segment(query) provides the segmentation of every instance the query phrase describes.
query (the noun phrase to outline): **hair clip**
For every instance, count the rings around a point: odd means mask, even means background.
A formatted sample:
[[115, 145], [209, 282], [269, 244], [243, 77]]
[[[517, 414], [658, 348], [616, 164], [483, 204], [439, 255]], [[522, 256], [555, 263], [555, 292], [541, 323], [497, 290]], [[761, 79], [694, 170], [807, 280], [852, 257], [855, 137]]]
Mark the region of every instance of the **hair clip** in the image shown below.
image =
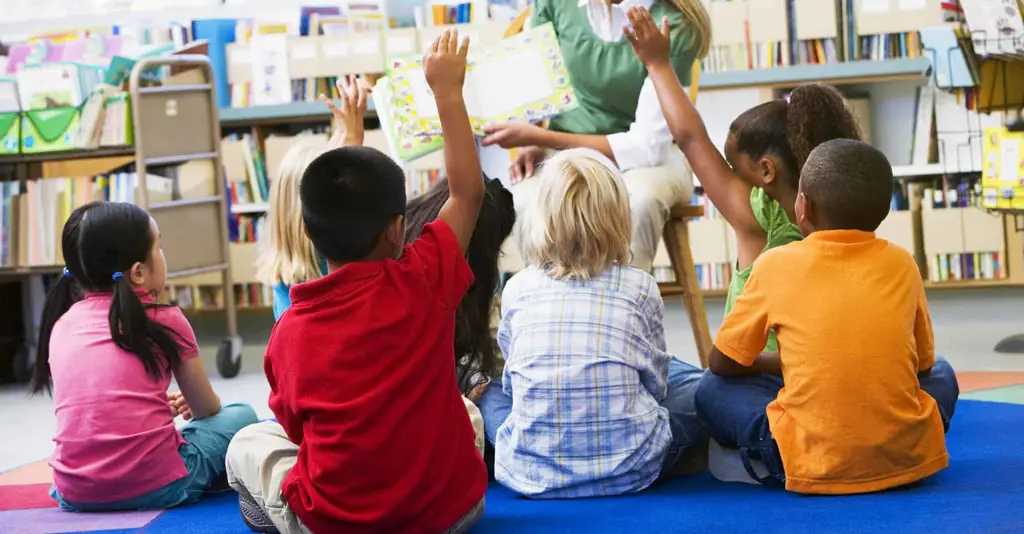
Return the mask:
[[119, 279], [123, 278], [123, 273], [119, 272], [115, 272], [112, 276], [112, 280], [115, 281], [116, 281]]
[[69, 271], [67, 267], [64, 267], [62, 271], [62, 276], [65, 277], [72, 278], [72, 275], [70, 271]]

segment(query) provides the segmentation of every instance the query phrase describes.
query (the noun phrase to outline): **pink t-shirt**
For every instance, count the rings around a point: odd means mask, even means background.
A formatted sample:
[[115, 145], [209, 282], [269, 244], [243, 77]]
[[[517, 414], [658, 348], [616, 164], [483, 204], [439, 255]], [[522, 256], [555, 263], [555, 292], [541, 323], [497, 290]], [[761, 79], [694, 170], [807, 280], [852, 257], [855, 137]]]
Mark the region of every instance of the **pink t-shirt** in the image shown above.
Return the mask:
[[[170, 367], [165, 363], [161, 379], [155, 381], [149, 376], [139, 358], [117, 346], [110, 336], [109, 316], [112, 294], [94, 293], [75, 304], [55, 323], [50, 342], [50, 361], [56, 417], [56, 446], [50, 460], [54, 483], [62, 498], [73, 503], [111, 503], [139, 497], [186, 476], [187, 471], [177, 449], [184, 442], [175, 427], [166, 395], [171, 379]], [[151, 317], [179, 333], [184, 339], [183, 359], [197, 357], [198, 349], [193, 330], [177, 306], [151, 310]], [[147, 296], [142, 302], [152, 302]]]

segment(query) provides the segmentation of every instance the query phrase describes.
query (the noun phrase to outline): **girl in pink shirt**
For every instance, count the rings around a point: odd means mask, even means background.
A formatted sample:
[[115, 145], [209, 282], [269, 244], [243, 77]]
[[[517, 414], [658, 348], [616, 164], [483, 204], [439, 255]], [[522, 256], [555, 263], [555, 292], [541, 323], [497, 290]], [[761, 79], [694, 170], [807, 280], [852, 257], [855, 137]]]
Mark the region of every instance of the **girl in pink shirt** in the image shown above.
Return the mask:
[[[62, 250], [67, 266], [45, 300], [32, 392], [48, 389], [54, 397], [57, 432], [50, 465], [53, 469], [52, 497], [67, 511], [96, 511], [166, 508], [193, 501], [225, 472], [225, 453], [230, 439], [243, 427], [258, 420], [249, 405], [220, 405], [199, 358], [195, 334], [178, 308], [154, 303], [166, 283], [166, 265], [156, 222], [140, 207], [125, 203], [92, 202], [73, 211], [62, 232]], [[182, 393], [167, 393], [172, 374]], [[174, 425], [176, 414], [191, 422], [179, 430]]]

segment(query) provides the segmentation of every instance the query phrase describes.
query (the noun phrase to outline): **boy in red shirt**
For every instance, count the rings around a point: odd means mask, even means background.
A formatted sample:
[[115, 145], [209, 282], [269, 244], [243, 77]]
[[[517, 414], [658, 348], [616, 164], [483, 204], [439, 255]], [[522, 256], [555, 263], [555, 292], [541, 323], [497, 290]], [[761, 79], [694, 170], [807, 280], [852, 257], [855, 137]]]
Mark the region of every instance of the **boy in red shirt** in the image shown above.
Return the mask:
[[404, 247], [405, 173], [387, 156], [371, 148], [350, 147], [331, 150], [312, 162], [303, 175], [300, 190], [304, 223], [317, 252], [327, 260], [329, 274], [320, 279], [291, 287], [292, 304], [273, 329], [265, 359], [265, 370], [271, 389], [269, 404], [278, 421], [253, 425], [231, 443], [227, 460], [230, 484], [239, 492], [245, 521], [256, 531], [376, 533], [451, 533], [467, 531], [483, 514], [487, 475], [456, 380], [454, 348], [454, 312], [474, 277], [463, 255], [476, 223], [484, 194], [481, 169], [463, 95], [468, 42], [459, 43], [457, 32], [448, 31], [437, 39], [424, 59], [424, 72], [435, 98], [444, 137], [450, 196], [435, 221], [425, 226], [416, 242]]

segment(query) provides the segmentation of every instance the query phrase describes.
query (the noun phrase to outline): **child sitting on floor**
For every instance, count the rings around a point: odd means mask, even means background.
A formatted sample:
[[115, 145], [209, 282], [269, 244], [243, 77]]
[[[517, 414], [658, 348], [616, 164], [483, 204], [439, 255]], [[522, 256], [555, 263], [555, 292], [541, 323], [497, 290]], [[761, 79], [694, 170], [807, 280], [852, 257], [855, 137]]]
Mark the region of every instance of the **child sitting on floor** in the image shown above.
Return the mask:
[[[933, 334], [923, 283], [916, 263], [907, 251], [875, 237], [874, 231], [889, 213], [893, 183], [892, 170], [884, 155], [867, 144], [852, 140], [834, 140], [817, 146], [802, 170], [795, 211], [804, 240], [763, 253], [756, 261], [745, 290], [719, 330], [710, 359], [710, 371], [697, 390], [697, 410], [715, 440], [721, 445], [739, 448], [748, 473], [763, 483], [785, 484], [786, 489], [799, 493], [843, 494], [879, 491], [923, 479], [948, 466], [944, 437], [958, 397], [957, 379], [947, 362], [935, 359]], [[760, 353], [771, 330], [778, 332], [780, 353]], [[763, 460], [768, 476], [757, 476], [750, 460]]]
[[[682, 151], [709, 199], [735, 231], [738, 253], [736, 269], [730, 281], [725, 307], [727, 315], [743, 290], [753, 262], [763, 251], [801, 239], [793, 209], [801, 169], [811, 150], [822, 142], [839, 138], [860, 139], [856, 121], [838, 91], [828, 86], [814, 84], [798, 86], [786, 97], [763, 103], [742, 113], [730, 126], [723, 157], [709, 137], [703, 121], [681, 86], [670, 60], [670, 31], [666, 20], [659, 30], [647, 9], [632, 6], [627, 13], [631, 29], [624, 30], [638, 57], [645, 66], [654, 85], [673, 138]], [[771, 332], [765, 350], [777, 350], [775, 333]]]
[[520, 494], [536, 498], [579, 498], [636, 492], [676, 473], [683, 460], [692, 460], [702, 470], [705, 438], [692, 401], [702, 371], [675, 359], [666, 351], [662, 321], [664, 308], [656, 280], [648, 273], [629, 266], [630, 224], [629, 201], [622, 178], [612, 162], [597, 152], [573, 148], [556, 155], [540, 169], [538, 202], [523, 220], [529, 267], [514, 276], [503, 291], [498, 341], [506, 362], [503, 377], [489, 386], [481, 401], [487, 436], [495, 448], [495, 478]]
[[[257, 420], [252, 407], [240, 404], [221, 406], [199, 358], [195, 335], [179, 308], [154, 304], [166, 281], [166, 265], [157, 224], [143, 209], [128, 203], [91, 202], [73, 211], [62, 232], [62, 250], [67, 266], [45, 300], [32, 391], [37, 393], [52, 386], [56, 419], [55, 448], [49, 463], [53, 470], [52, 497], [66, 510], [85, 512], [168, 508], [197, 500], [205, 489], [223, 476], [227, 445], [236, 432]], [[167, 394], [172, 373], [182, 393]], [[191, 421], [178, 431], [173, 420], [177, 414]]]
[[328, 105], [334, 117], [335, 131], [325, 148], [322, 143], [314, 143], [301, 139], [283, 157], [276, 177], [271, 181], [266, 218], [267, 224], [257, 264], [257, 277], [273, 288], [273, 309], [276, 322], [290, 305], [290, 287], [298, 283], [317, 279], [328, 273], [325, 261], [317, 255], [305, 232], [301, 217], [301, 204], [299, 198], [299, 185], [302, 174], [311, 161], [328, 149], [346, 146], [362, 146], [364, 139], [364, 118], [370, 88], [362, 79], [346, 87], [339, 81], [337, 87], [342, 100], [340, 108], [324, 95], [320, 98]]
[[[497, 179], [485, 180], [485, 195], [479, 218], [468, 247], [466, 257], [474, 276], [474, 281], [461, 301], [456, 312], [455, 339], [456, 367], [460, 389], [472, 402], [477, 402], [490, 377], [499, 367], [497, 349], [491, 327], [492, 309], [500, 275], [498, 263], [502, 245], [511, 232], [516, 220], [512, 195]], [[424, 226], [436, 219], [440, 210], [450, 197], [447, 179], [442, 179], [425, 193], [409, 202], [406, 217], [406, 243], [411, 244], [418, 238]]]
[[424, 59], [424, 73], [436, 101], [444, 139], [450, 198], [413, 244], [404, 247], [405, 173], [389, 157], [371, 148], [349, 147], [328, 151], [309, 165], [300, 184], [303, 220], [315, 248], [328, 261], [328, 276], [292, 287], [293, 305], [276, 325], [268, 344], [264, 368], [271, 388], [269, 403], [278, 421], [255, 424], [232, 440], [227, 459], [229, 484], [239, 492], [244, 517], [251, 528], [287, 532], [463, 533], [471, 528], [483, 514], [487, 475], [456, 380], [454, 346], [455, 310], [474, 278], [464, 256], [479, 215], [484, 192], [481, 168], [463, 94], [468, 43], [459, 44], [457, 32], [447, 31], [435, 41]]

